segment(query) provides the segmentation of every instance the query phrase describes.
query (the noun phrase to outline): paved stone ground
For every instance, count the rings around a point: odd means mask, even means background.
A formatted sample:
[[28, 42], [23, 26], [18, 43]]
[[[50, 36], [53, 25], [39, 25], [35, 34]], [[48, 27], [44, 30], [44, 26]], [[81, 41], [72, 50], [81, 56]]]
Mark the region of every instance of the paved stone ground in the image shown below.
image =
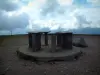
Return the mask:
[[55, 64], [46, 63], [42, 63], [39, 65], [33, 62], [25, 60], [19, 59], [16, 54], [16, 51], [20, 46], [27, 45], [28, 42], [27, 37], [28, 36], [12, 36], [14, 37], [9, 37], [5, 38], [1, 44], [0, 45], [0, 71], [1, 71], [0, 73], [4, 73], [5, 70], [5, 75], [100, 75], [100, 44], [99, 46], [100, 42], [100, 36], [77, 36], [80, 37], [84, 37], [89, 47], [87, 48], [82, 49], [83, 53], [84, 52], [83, 56], [82, 56], [77, 60], [76, 61], [55, 62]]

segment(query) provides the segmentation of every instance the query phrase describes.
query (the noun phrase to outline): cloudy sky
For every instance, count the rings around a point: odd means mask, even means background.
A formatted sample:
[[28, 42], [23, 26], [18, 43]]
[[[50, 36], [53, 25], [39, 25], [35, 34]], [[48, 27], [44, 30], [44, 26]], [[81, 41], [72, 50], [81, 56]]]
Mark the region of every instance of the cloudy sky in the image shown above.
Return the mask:
[[[82, 33], [97, 34], [95, 33], [99, 34], [100, 22], [100, 15], [99, 17], [100, 9], [100, 0], [1, 0], [0, 5], [0, 35], [4, 35], [19, 34], [25, 34], [29, 31], [43, 31], [50, 30], [54, 32], [54, 31], [67, 30], [72, 30], [77, 33]], [[86, 31], [87, 29], [87, 32], [83, 32]]]

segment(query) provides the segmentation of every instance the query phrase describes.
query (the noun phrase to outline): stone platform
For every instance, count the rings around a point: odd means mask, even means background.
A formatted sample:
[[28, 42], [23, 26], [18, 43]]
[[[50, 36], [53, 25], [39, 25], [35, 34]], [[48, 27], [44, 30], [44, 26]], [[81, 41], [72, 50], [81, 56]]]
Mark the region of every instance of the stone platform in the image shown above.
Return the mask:
[[32, 49], [27, 46], [23, 46], [21, 47], [17, 50], [17, 52], [18, 56], [25, 59], [36, 61], [42, 61], [45, 62], [52, 61], [56, 60], [54, 61], [62, 60], [60, 61], [67, 60], [72, 60], [76, 58], [76, 57], [81, 55], [82, 52], [81, 51], [79, 47], [73, 47], [73, 49], [71, 50], [62, 50], [61, 48], [61, 51], [55, 52], [51, 53], [53, 52], [49, 52], [48, 48], [44, 47], [46, 48], [41, 48], [43, 49], [37, 52], [32, 52]]

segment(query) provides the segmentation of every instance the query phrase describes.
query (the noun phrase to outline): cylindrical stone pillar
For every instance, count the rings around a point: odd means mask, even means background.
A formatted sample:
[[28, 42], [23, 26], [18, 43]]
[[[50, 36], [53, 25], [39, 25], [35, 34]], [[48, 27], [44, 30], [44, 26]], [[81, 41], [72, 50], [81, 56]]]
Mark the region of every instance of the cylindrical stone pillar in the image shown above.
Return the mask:
[[48, 32], [45, 32], [44, 35], [45, 38], [44, 39], [46, 47], [48, 44]]
[[60, 47], [61, 47], [61, 42], [62, 44], [61, 40], [62, 42], [62, 37], [61, 33], [57, 33], [57, 46]]
[[62, 48], [65, 49], [72, 49], [72, 33], [63, 33], [62, 36]]
[[62, 48], [65, 49], [67, 48], [66, 43], [66, 38], [67, 40], [66, 35], [66, 33], [62, 33]]
[[71, 33], [67, 33], [67, 47], [68, 49], [72, 49], [73, 48], [72, 41], [73, 34]]
[[55, 52], [56, 50], [56, 35], [55, 34], [51, 34], [50, 42], [51, 40], [50, 47], [50, 52]]
[[40, 50], [41, 48], [41, 33], [37, 33], [36, 36], [36, 42], [37, 50]]
[[32, 33], [28, 33], [28, 37], [29, 43], [29, 48], [32, 48]]
[[41, 48], [41, 34], [39, 33], [33, 33], [32, 38], [32, 47], [33, 51], [39, 51]]

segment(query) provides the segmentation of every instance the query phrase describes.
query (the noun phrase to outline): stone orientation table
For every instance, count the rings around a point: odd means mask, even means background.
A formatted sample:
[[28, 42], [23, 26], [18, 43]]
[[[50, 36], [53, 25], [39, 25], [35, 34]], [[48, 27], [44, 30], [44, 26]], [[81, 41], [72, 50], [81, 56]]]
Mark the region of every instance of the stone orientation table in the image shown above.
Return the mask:
[[[29, 32], [28, 34], [29, 46], [23, 46], [18, 49], [20, 50], [17, 50], [18, 55], [24, 58], [31, 59], [33, 60], [36, 59], [40, 61], [44, 61], [57, 60], [66, 60], [73, 59], [77, 56], [78, 56], [82, 53], [80, 49], [81, 48], [75, 47], [74, 48], [72, 44], [72, 40], [73, 34], [70, 32], [58, 32], [54, 33], [50, 32]], [[44, 42], [44, 45], [41, 43]]]

